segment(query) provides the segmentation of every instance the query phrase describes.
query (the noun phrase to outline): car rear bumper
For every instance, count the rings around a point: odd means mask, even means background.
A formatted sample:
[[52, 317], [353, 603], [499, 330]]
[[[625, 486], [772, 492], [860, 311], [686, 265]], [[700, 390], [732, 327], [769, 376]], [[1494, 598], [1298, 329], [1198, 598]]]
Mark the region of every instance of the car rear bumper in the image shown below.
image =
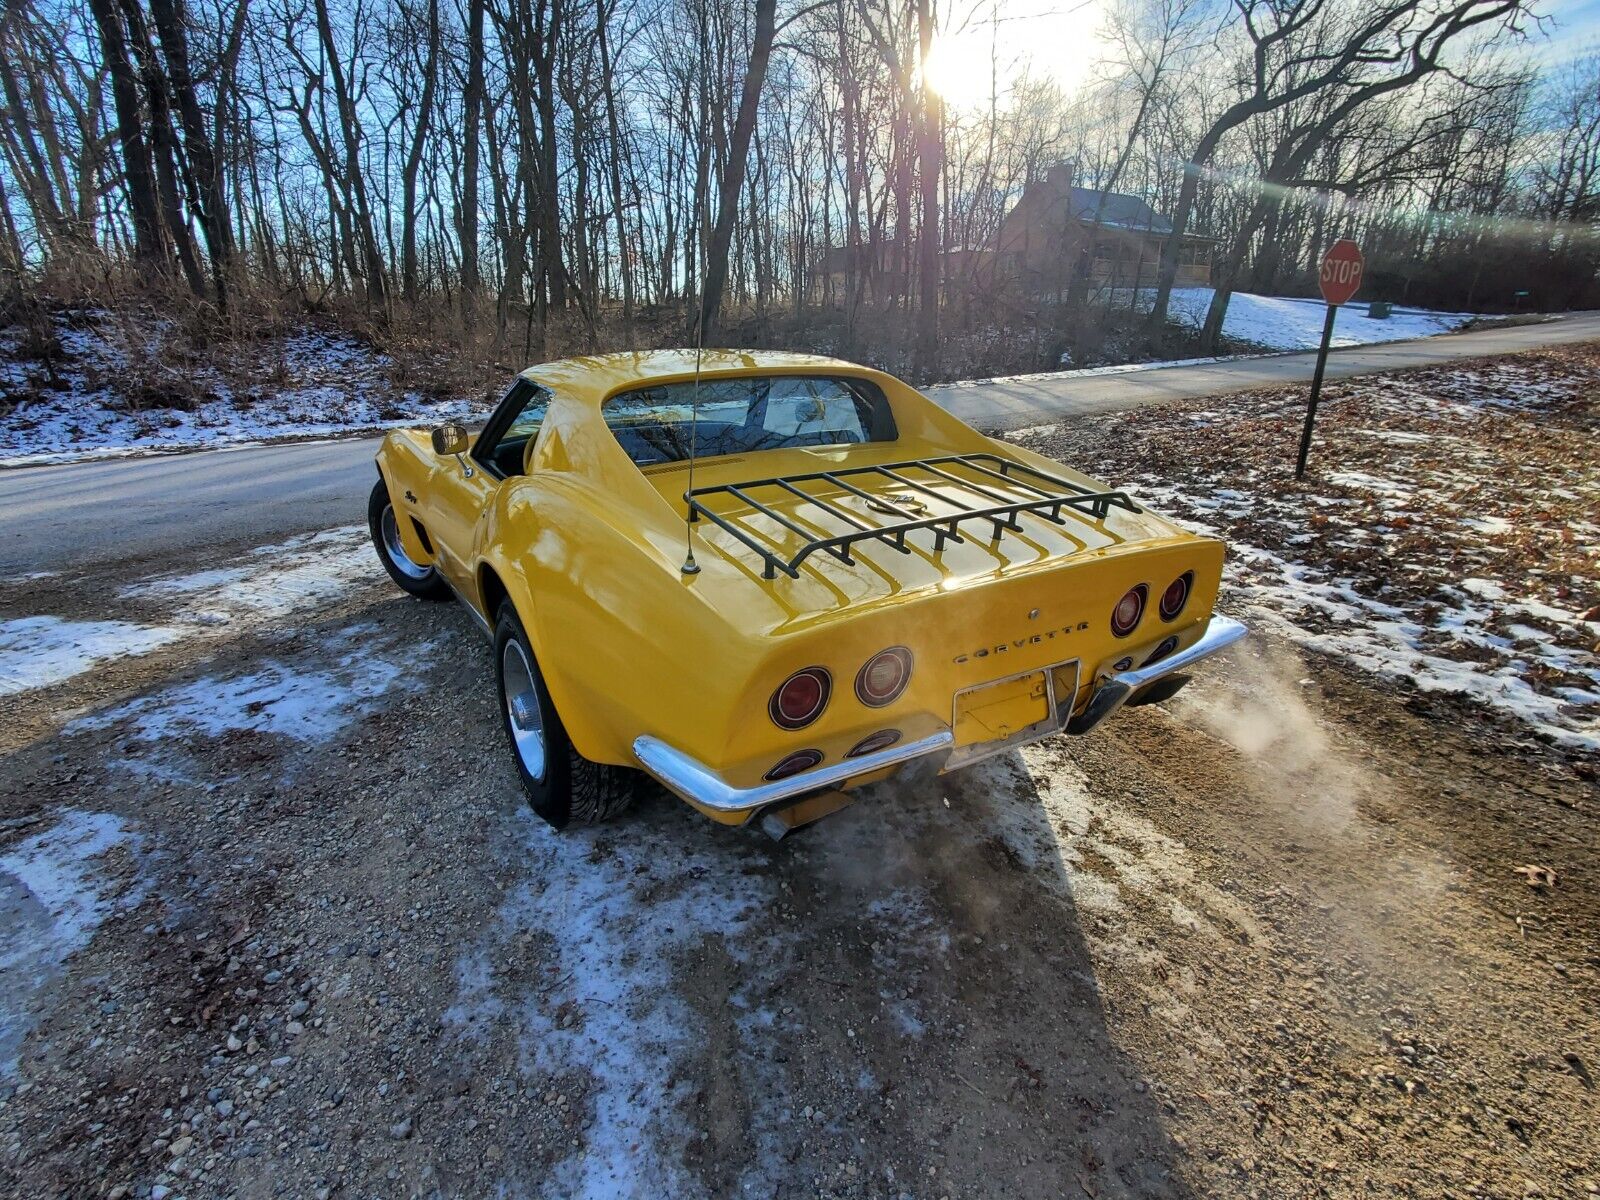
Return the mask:
[[1243, 624], [1230, 618], [1213, 615], [1203, 635], [1195, 643], [1155, 663], [1140, 668], [1101, 675], [1085, 709], [1068, 723], [1066, 731], [1075, 734], [1086, 734], [1158, 681], [1178, 673], [1240, 640], [1249, 631]]
[[[660, 783], [696, 807], [726, 823], [742, 824], [763, 810], [922, 759], [949, 760], [954, 749], [954, 735], [947, 729], [870, 754], [819, 767], [794, 776], [749, 787], [738, 787], [727, 782], [717, 771], [661, 740], [645, 734], [634, 741], [632, 750], [641, 767]], [[1190, 646], [1152, 665], [1102, 675], [1083, 711], [1065, 723], [1043, 729], [1034, 740], [1060, 732], [1087, 733], [1157, 683], [1228, 647], [1248, 633], [1245, 625], [1226, 617], [1212, 616], [1203, 635]], [[963, 756], [961, 766], [985, 756], [981, 753]], [[997, 749], [1012, 749], [1017, 743], [1009, 740]]]
[[745, 818], [760, 810], [806, 794], [840, 786], [853, 779], [930, 756], [948, 753], [953, 744], [953, 735], [946, 729], [925, 737], [783, 779], [745, 788], [730, 785], [716, 771], [656, 738], [641, 735], [633, 744], [634, 754], [643, 768], [670, 790], [701, 809], [714, 814], [744, 814]]

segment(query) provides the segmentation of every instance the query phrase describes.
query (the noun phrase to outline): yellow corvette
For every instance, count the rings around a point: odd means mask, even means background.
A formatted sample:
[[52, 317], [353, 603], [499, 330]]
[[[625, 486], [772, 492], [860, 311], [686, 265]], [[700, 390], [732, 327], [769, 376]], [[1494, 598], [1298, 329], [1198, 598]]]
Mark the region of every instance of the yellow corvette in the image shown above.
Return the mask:
[[1166, 699], [1187, 680], [1182, 671], [1244, 635], [1241, 624], [1214, 614], [1224, 546], [1186, 531], [1073, 469], [982, 435], [890, 375], [809, 354], [706, 350], [627, 353], [552, 362], [523, 372], [475, 439], [459, 424], [390, 433], [381, 447], [368, 516], [379, 557], [396, 584], [417, 597], [457, 597], [493, 640], [504, 727], [532, 807], [553, 826], [603, 819], [626, 808], [641, 769], [718, 823], [759, 821], [776, 835], [841, 807], [850, 788], [913, 767], [946, 771], [1056, 732], [1086, 733], [1123, 705]]

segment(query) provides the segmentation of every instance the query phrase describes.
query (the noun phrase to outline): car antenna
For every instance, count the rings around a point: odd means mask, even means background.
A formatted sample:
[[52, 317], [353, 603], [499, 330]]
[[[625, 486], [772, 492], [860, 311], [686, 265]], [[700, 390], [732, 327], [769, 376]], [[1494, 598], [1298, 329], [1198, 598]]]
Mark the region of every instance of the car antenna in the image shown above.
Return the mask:
[[694, 381], [691, 396], [691, 434], [688, 464], [688, 480], [685, 494], [686, 514], [685, 532], [686, 542], [686, 557], [680, 569], [683, 575], [699, 574], [700, 568], [694, 557], [693, 538], [695, 515], [693, 495], [694, 489], [695, 463], [697, 454], [698, 408], [703, 350], [704, 298], [702, 294], [695, 323], [696, 336]]

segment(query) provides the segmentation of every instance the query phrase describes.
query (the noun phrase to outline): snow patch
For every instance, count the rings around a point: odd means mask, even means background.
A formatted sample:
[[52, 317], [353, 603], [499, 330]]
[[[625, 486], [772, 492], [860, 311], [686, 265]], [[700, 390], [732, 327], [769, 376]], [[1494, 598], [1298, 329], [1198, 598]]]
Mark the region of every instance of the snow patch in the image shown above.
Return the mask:
[[351, 525], [306, 534], [254, 549], [230, 565], [178, 576], [167, 576], [141, 581], [121, 589], [120, 598], [179, 599], [178, 618], [206, 625], [226, 624], [246, 618], [273, 619], [311, 610], [342, 597], [356, 582], [373, 578], [377, 565], [365, 525]]
[[208, 347], [204, 354], [184, 349], [170, 322], [135, 322], [104, 312], [56, 314], [53, 331], [63, 356], [53, 363], [21, 357], [20, 329], [0, 333], [0, 392], [20, 400], [0, 422], [0, 467], [64, 462], [154, 452], [252, 445], [280, 437], [308, 438], [479, 417], [487, 406], [470, 397], [432, 398], [395, 383], [396, 366], [389, 356], [342, 333], [307, 329], [285, 336]]
[[[182, 740], [197, 735], [216, 737], [242, 731], [283, 736], [306, 742], [322, 742], [334, 737], [352, 722], [374, 710], [374, 700], [391, 689], [404, 672], [399, 665], [361, 648], [342, 654], [328, 667], [303, 667], [275, 660], [265, 660], [257, 671], [230, 677], [206, 677], [78, 719], [64, 728], [68, 736], [132, 721], [134, 741], [157, 743]], [[377, 632], [373, 626], [355, 626], [344, 632], [340, 640], [348, 642]]]
[[30, 616], [0, 622], [0, 695], [10, 695], [59, 683], [86, 671], [96, 663], [111, 658], [145, 654], [179, 639], [184, 631], [172, 627], [144, 626], [122, 621], [71, 621], [52, 616]]
[[125, 890], [104, 874], [99, 858], [120, 845], [137, 852], [142, 839], [113, 814], [64, 810], [49, 830], [27, 837], [0, 858], [0, 1078], [16, 1077], [22, 1042], [39, 1021], [49, 989], [69, 957], [89, 944], [95, 931], [114, 907], [134, 908], [148, 889], [141, 879]]
[[[586, 1147], [555, 1167], [549, 1191], [563, 1197], [613, 1198], [694, 1195], [701, 1190], [682, 1162], [682, 1147], [693, 1132], [681, 1115], [693, 1085], [675, 1066], [699, 1044], [702, 1022], [674, 984], [676, 960], [712, 938], [736, 961], [740, 981], [748, 988], [775, 947], [762, 917], [772, 902], [771, 886], [758, 874], [731, 868], [722, 842], [593, 830], [556, 835], [532, 818], [519, 816], [525, 876], [509, 893], [490, 941], [463, 955], [457, 964], [458, 999], [445, 1017], [463, 1036], [481, 1036], [488, 1021], [514, 1020], [528, 1069], [555, 1074], [583, 1072], [592, 1080], [593, 1123], [585, 1132]], [[548, 938], [556, 957], [530, 991], [502, 995], [490, 965], [496, 945], [525, 932]], [[742, 1031], [754, 1034], [768, 1017], [741, 991], [726, 998]]]
[[[1234, 293], [1230, 298], [1223, 329], [1226, 337], [1279, 351], [1311, 350], [1319, 347], [1327, 308], [1320, 299]], [[1454, 330], [1474, 319], [1474, 314], [1396, 307], [1389, 319], [1371, 319], [1365, 302], [1342, 306], [1337, 312], [1331, 346], [1343, 347], [1428, 337]], [[1203, 326], [1215, 290], [1209, 288], [1181, 288], [1173, 290], [1168, 312], [1173, 320], [1198, 328]], [[1139, 306], [1148, 310], [1154, 299], [1154, 291], [1146, 289], [1139, 292]]]

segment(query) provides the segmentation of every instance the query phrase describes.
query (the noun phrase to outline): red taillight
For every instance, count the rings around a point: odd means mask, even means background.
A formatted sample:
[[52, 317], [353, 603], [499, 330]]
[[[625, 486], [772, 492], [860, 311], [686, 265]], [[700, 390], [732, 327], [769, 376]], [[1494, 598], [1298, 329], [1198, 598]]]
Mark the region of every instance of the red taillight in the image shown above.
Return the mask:
[[870, 658], [859, 671], [855, 681], [855, 692], [861, 702], [870, 707], [883, 707], [898, 698], [907, 685], [911, 676], [913, 661], [911, 653], [905, 646], [895, 646], [884, 650]]
[[1159, 611], [1163, 620], [1172, 621], [1183, 611], [1190, 593], [1193, 579], [1193, 572], [1186, 572], [1171, 583], [1162, 595], [1159, 604]]
[[769, 714], [774, 723], [785, 729], [800, 729], [812, 723], [826, 707], [831, 691], [831, 676], [823, 667], [809, 667], [793, 674], [779, 686], [769, 701]]
[[1111, 629], [1115, 636], [1122, 637], [1132, 633], [1141, 619], [1147, 599], [1148, 589], [1146, 585], [1140, 584], [1130, 589], [1118, 602], [1111, 617]]
[[892, 746], [900, 740], [901, 734], [898, 730], [888, 729], [876, 732], [865, 737], [846, 753], [845, 758], [858, 758]]
[[765, 774], [764, 778], [769, 781], [775, 781], [787, 778], [815, 767], [823, 761], [822, 752], [812, 749], [806, 749], [791, 754], [782, 759]]

